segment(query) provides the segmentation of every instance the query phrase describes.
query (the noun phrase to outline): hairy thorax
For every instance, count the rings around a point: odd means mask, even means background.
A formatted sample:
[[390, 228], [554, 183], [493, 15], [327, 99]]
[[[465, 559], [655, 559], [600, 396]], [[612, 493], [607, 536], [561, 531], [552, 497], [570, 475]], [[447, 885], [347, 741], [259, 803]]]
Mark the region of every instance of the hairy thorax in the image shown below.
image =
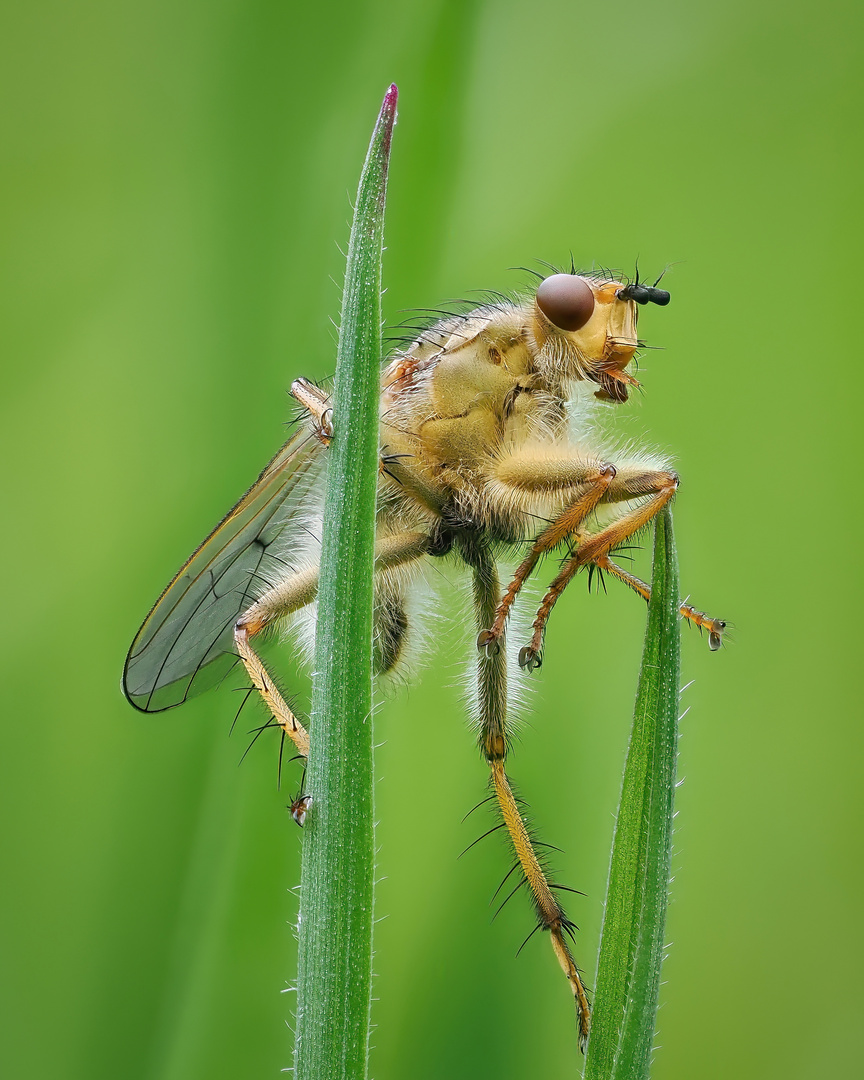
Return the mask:
[[502, 455], [532, 441], [547, 442], [560, 436], [566, 417], [564, 402], [538, 370], [532, 359], [530, 312], [514, 304], [507, 308], [483, 309], [440, 323], [422, 334], [407, 351], [395, 357], [384, 372], [382, 391], [382, 442], [389, 472], [405, 490], [406, 497], [420, 498], [435, 517], [445, 513], [490, 530], [503, 540], [522, 534], [523, 514], [490, 502], [487, 493]]

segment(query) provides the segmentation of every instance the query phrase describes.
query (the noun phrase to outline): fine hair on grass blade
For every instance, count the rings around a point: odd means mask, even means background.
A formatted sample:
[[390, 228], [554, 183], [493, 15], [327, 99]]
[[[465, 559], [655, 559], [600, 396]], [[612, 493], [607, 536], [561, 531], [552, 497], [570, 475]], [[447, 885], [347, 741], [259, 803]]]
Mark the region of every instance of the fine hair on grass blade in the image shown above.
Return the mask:
[[298, 932], [299, 950], [294, 1075], [298, 1080], [360, 1080], [367, 1075], [371, 990], [374, 858], [372, 740], [372, 657], [373, 569], [379, 452], [378, 436], [381, 348], [381, 271], [384, 213], [391, 137], [396, 116], [397, 87], [391, 85], [384, 99], [360, 180], [350, 238], [341, 315], [323, 527], [307, 788], [313, 799], [304, 828]]
[[599, 957], [594, 1014], [584, 1080], [645, 1080], [649, 1074], [654, 1035], [668, 896], [679, 711], [680, 635], [677, 564], [669, 506], [655, 518], [654, 558], [651, 597], [629, 749], [625, 766], [611, 860]]

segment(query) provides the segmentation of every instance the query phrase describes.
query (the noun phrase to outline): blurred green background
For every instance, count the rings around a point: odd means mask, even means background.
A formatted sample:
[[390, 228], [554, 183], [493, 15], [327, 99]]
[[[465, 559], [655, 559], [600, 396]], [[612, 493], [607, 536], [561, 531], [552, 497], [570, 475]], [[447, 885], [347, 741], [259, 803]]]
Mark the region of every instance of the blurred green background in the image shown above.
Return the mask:
[[[685, 630], [681, 790], [655, 1080], [853, 1076], [860, 1057], [862, 731], [855, 658], [860, 638], [860, 345], [860, 4], [822, 3], [451, 2], [291, 4], [253, 0], [58, 3], [4, 4], [2, 77], [3, 573], [3, 1053], [6, 1077], [168, 1080], [274, 1077], [291, 1062], [295, 917], [301, 835], [283, 810], [298, 781], [295, 764], [277, 792], [275, 739], [261, 740], [238, 769], [253, 711], [228, 735], [238, 698], [224, 689], [156, 718], [133, 713], [117, 689], [125, 649], [161, 587], [282, 442], [291, 379], [331, 372], [351, 197], [380, 100], [390, 80], [400, 85], [385, 263], [387, 318], [479, 289], [518, 289], [525, 277], [506, 268], [539, 258], [658, 272], [670, 262], [671, 308], [646, 310], [639, 330], [666, 351], [646, 354], [622, 431], [674, 452], [683, 480], [675, 515], [683, 588], [697, 604], [736, 623], [736, 641], [717, 655]], [[509, 862], [497, 838], [456, 857], [491, 821], [462, 817], [485, 793], [485, 771], [465, 725], [459, 685], [472, 634], [441, 623], [438, 659], [378, 713], [379, 887], [373, 1077], [575, 1077], [580, 1069], [571, 1004], [547, 943], [538, 937], [514, 960], [532, 917], [520, 895], [490, 928], [489, 898]], [[558, 878], [588, 894], [570, 899], [591, 984], [610, 841], [646, 612], [614, 582], [607, 597], [576, 586], [556, 610], [512, 768], [543, 839], [561, 846]], [[287, 653], [278, 670], [306, 694]]]

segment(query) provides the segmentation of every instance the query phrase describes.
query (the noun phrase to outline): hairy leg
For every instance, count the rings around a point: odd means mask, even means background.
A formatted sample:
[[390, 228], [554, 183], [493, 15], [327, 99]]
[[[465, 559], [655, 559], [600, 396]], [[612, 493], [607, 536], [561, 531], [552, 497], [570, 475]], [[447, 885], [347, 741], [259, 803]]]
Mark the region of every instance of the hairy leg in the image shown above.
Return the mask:
[[[722, 644], [722, 635], [726, 625], [724, 621], [710, 616], [687, 604], [681, 604], [680, 609], [681, 616], [695, 626], [708, 631], [709, 637], [709, 646], [712, 651], [718, 650]], [[600, 555], [592, 561], [601, 570], [609, 573], [647, 601], [650, 599], [651, 589], [649, 585], [616, 564], [606, 555]]]
[[[477, 642], [479, 648], [489, 649], [501, 638], [508, 614], [519, 592], [543, 555], [571, 536], [575, 535], [587, 517], [604, 497], [616, 475], [615, 467], [608, 464], [594, 465], [590, 463], [574, 462], [574, 470], [570, 477], [578, 475], [581, 489], [576, 497], [537, 537], [528, 554], [516, 570], [496, 609], [491, 627], [482, 631]], [[545, 487], [544, 476], [535, 469], [533, 479]], [[563, 473], [556, 461], [555, 474], [560, 477]], [[510, 476], [516, 472], [511, 461]]]
[[[267, 590], [261, 598], [241, 615], [234, 627], [234, 638], [237, 651], [252, 681], [277, 723], [294, 744], [300, 756], [308, 757], [309, 741], [308, 734], [289, 708], [251, 644], [250, 639], [277, 620], [308, 605], [317, 596], [318, 582], [318, 566], [292, 574], [284, 581]], [[383, 572], [414, 560], [426, 553], [428, 545], [428, 535], [418, 532], [404, 532], [381, 538], [376, 543], [376, 572]]]
[[299, 378], [292, 383], [290, 390], [292, 395], [310, 414], [316, 422], [318, 430], [317, 434], [319, 439], [325, 446], [329, 446], [333, 435], [331, 402], [328, 394], [313, 383], [304, 378]]
[[[572, 939], [576, 928], [566, 915], [536, 853], [509, 782], [504, 765], [509, 743], [507, 720], [507, 661], [505, 649], [483, 651], [478, 657], [478, 692], [477, 699], [480, 727], [480, 748], [489, 766], [495, 798], [524, 878], [530, 888], [540, 928], [549, 932], [554, 953], [573, 993], [576, 1008], [580, 1047], [584, 1052], [590, 1028], [590, 1005], [579, 973], [567, 942], [568, 937]], [[500, 586], [494, 561], [486, 548], [478, 545], [471, 545], [460, 552], [473, 571], [473, 591], [478, 626], [488, 626], [499, 603]]]
[[[666, 487], [678, 479], [671, 473], [648, 469], [641, 462], [624, 462], [617, 466], [587, 456], [574, 447], [542, 446], [524, 447], [497, 460], [488, 490], [491, 498], [501, 507], [518, 507], [526, 494], [567, 495], [567, 505], [536, 539], [528, 554], [517, 569], [497, 607], [493, 621], [478, 637], [478, 648], [495, 648], [504, 628], [508, 614], [519, 592], [542, 556], [569, 538], [580, 537], [585, 520], [602, 503], [616, 503], [630, 501], [647, 495], [662, 499]], [[640, 515], [647, 502], [633, 512]], [[660, 507], [661, 501], [649, 515], [649, 519]]]
[[671, 472], [652, 471], [635, 474], [623, 480], [624, 499], [633, 499], [645, 495], [649, 497], [596, 533], [584, 536], [574, 554], [565, 561], [559, 573], [551, 584], [541, 603], [534, 621], [534, 630], [530, 645], [520, 651], [519, 663], [530, 671], [539, 666], [543, 633], [550, 614], [556, 602], [581, 567], [593, 563], [646, 525], [673, 498], [678, 485], [678, 476]]

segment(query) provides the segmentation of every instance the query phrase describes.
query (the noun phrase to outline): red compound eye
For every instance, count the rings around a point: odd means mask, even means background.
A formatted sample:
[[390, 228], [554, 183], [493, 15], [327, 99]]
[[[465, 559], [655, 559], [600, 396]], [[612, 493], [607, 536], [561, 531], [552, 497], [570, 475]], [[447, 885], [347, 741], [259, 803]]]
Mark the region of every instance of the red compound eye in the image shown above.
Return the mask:
[[549, 321], [560, 329], [571, 332], [579, 330], [589, 321], [594, 309], [594, 294], [584, 278], [570, 274], [554, 274], [546, 279], [539, 286], [536, 296], [537, 305]]

